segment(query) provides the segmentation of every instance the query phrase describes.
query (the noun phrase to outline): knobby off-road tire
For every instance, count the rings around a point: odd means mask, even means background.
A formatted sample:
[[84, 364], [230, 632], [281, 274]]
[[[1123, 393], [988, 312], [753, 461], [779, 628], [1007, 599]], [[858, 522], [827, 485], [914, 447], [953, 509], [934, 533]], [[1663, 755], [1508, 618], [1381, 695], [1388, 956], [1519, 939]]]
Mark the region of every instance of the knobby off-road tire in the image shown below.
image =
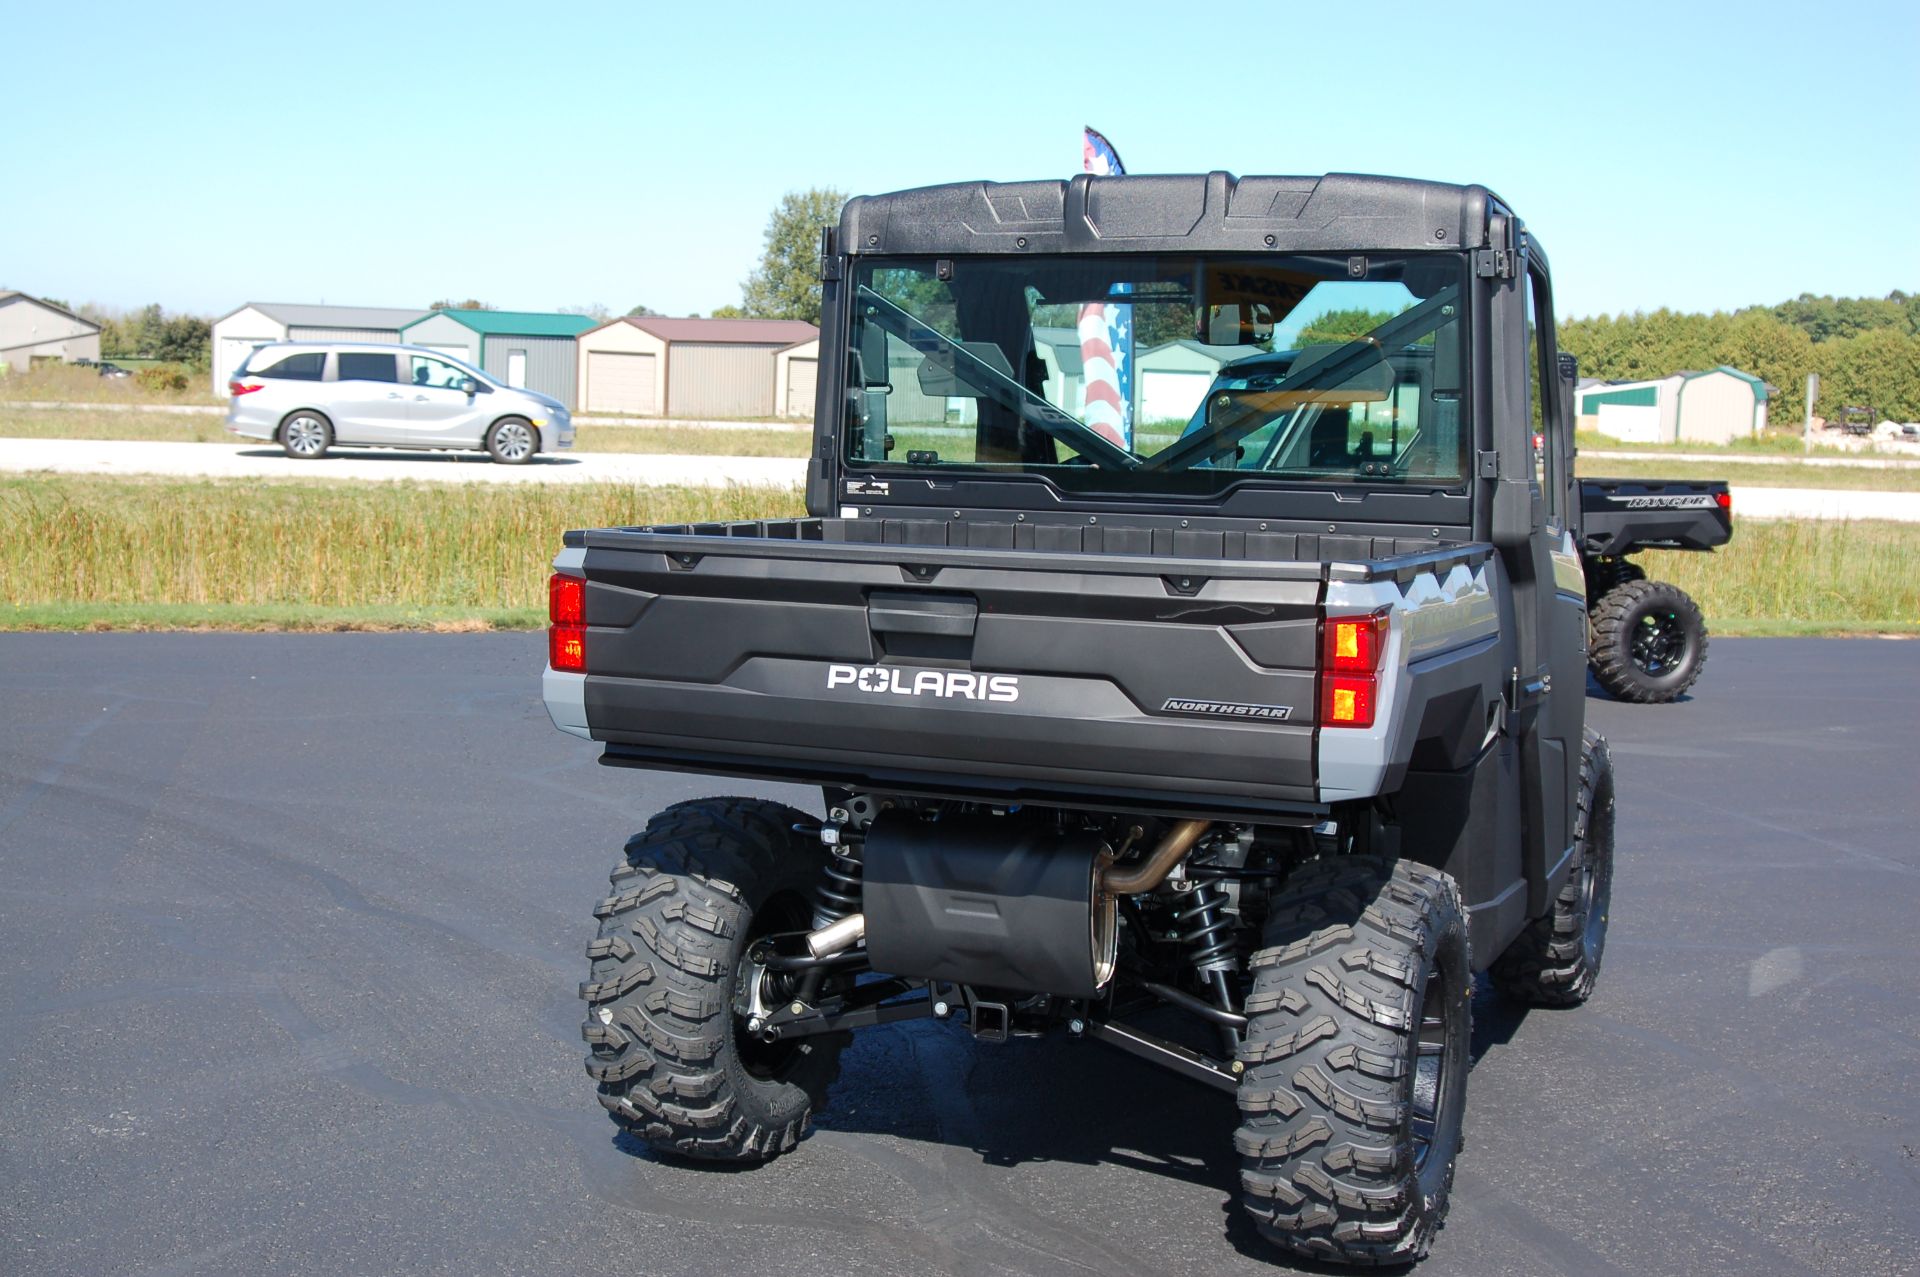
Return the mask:
[[1242, 1121], [1234, 1142], [1242, 1160], [1243, 1203], [1266, 1238], [1288, 1251], [1317, 1259], [1360, 1265], [1405, 1264], [1425, 1255], [1445, 1216], [1461, 1134], [1469, 1053], [1472, 974], [1465, 913], [1452, 878], [1420, 865], [1369, 856], [1340, 856], [1301, 869], [1273, 904], [1253, 969], [1238, 1099]]
[[622, 863], [611, 873], [612, 894], [598, 904], [599, 933], [589, 946], [590, 975], [579, 991], [590, 1006], [582, 1033], [590, 1048], [585, 1065], [614, 1121], [659, 1150], [710, 1160], [763, 1160], [795, 1146], [833, 1081], [848, 1034], [820, 1035], [770, 1045], [746, 1036], [735, 1013], [735, 998], [753, 968], [741, 959], [751, 940], [770, 932], [806, 929], [824, 858], [820, 848], [792, 834], [791, 826], [808, 818], [788, 807], [763, 800], [731, 798], [693, 801], [667, 808], [627, 843]]
[[1633, 703], [1664, 703], [1676, 699], [1697, 681], [1707, 657], [1708, 633], [1700, 609], [1684, 591], [1666, 582], [1635, 580], [1617, 586], [1603, 596], [1591, 613], [1590, 663], [1597, 681], [1615, 698]]
[[1573, 1006], [1584, 1002], [1593, 992], [1604, 956], [1614, 865], [1614, 780], [1610, 754], [1605, 738], [1589, 727], [1584, 734], [1574, 831], [1574, 860], [1566, 885], [1556, 897], [1549, 914], [1532, 922], [1496, 961], [1490, 973], [1498, 989], [1517, 1000], [1539, 1006]]

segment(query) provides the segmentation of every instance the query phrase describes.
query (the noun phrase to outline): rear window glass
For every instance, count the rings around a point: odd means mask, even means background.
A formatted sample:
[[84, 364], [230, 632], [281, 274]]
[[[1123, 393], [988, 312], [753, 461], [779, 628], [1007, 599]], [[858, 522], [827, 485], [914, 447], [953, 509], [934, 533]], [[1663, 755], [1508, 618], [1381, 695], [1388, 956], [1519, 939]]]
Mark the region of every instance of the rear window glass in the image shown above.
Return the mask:
[[248, 375], [265, 378], [293, 379], [318, 381], [322, 379], [325, 362], [325, 351], [292, 353], [260, 368], [248, 368]]
[[397, 381], [396, 356], [388, 353], [340, 352], [337, 358], [337, 379], [342, 381], [351, 380], [361, 380], [392, 383]]

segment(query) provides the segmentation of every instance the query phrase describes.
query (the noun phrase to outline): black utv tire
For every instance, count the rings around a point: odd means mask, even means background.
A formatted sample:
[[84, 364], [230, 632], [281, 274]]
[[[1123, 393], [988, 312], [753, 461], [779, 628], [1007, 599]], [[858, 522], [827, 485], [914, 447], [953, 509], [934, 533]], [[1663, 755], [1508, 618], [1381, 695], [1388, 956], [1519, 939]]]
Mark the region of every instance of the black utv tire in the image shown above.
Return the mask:
[[1590, 727], [1585, 729], [1575, 818], [1573, 864], [1567, 881], [1547, 915], [1532, 922], [1496, 960], [1490, 972], [1495, 985], [1509, 997], [1537, 1006], [1573, 1006], [1585, 1002], [1593, 993], [1604, 955], [1614, 868], [1614, 777], [1606, 739]]
[[623, 861], [611, 874], [613, 893], [595, 908], [600, 930], [588, 949], [592, 970], [579, 991], [590, 1007], [582, 1032], [590, 1048], [585, 1065], [614, 1121], [657, 1149], [699, 1159], [758, 1161], [792, 1148], [803, 1135], [836, 1075], [848, 1034], [820, 1035], [770, 1045], [745, 1035], [734, 1008], [747, 945], [761, 934], [806, 929], [824, 858], [820, 848], [791, 833], [793, 824], [808, 819], [791, 808], [764, 800], [730, 798], [692, 801], [668, 807], [627, 843]]
[[1321, 1261], [1368, 1266], [1409, 1264], [1425, 1255], [1444, 1219], [1461, 1137], [1470, 1041], [1471, 968], [1465, 913], [1453, 878], [1424, 866], [1372, 856], [1339, 856], [1298, 870], [1272, 905], [1260, 950], [1255, 954], [1238, 1100], [1242, 1121], [1234, 1141], [1242, 1163], [1243, 1203], [1263, 1235], [1283, 1249]]
[[1696, 682], [1707, 660], [1708, 632], [1700, 609], [1684, 591], [1666, 582], [1635, 580], [1616, 586], [1602, 597], [1590, 616], [1591, 639], [1589, 657], [1597, 682], [1618, 700], [1637, 703], [1663, 703], [1675, 700]]

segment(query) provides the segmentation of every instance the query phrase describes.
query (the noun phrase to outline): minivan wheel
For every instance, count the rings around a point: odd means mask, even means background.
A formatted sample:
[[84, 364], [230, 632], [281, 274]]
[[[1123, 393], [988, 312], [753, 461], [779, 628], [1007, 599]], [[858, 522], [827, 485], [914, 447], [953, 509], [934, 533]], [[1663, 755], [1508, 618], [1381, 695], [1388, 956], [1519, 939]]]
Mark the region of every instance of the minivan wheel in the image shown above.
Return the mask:
[[323, 457], [333, 443], [333, 430], [327, 418], [317, 412], [301, 411], [293, 414], [283, 421], [280, 430], [280, 440], [286, 454], [294, 459], [313, 460]]
[[494, 461], [506, 464], [526, 464], [537, 452], [537, 437], [531, 424], [522, 418], [508, 417], [496, 422], [490, 429], [486, 438], [486, 448]]

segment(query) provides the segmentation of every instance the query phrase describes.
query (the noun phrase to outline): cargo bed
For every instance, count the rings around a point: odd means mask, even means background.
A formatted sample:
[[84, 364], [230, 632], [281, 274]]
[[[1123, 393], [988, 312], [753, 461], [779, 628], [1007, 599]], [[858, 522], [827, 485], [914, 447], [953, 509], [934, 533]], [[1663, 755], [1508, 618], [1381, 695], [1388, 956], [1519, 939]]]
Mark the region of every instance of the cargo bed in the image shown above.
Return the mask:
[[1254, 813], [1307, 812], [1316, 808], [1317, 635], [1327, 582], [1400, 577], [1484, 561], [1488, 547], [1413, 539], [1014, 521], [820, 518], [569, 532], [560, 567], [585, 576], [586, 670], [578, 685], [585, 733], [607, 744], [605, 762], [891, 791], [1136, 809]]

